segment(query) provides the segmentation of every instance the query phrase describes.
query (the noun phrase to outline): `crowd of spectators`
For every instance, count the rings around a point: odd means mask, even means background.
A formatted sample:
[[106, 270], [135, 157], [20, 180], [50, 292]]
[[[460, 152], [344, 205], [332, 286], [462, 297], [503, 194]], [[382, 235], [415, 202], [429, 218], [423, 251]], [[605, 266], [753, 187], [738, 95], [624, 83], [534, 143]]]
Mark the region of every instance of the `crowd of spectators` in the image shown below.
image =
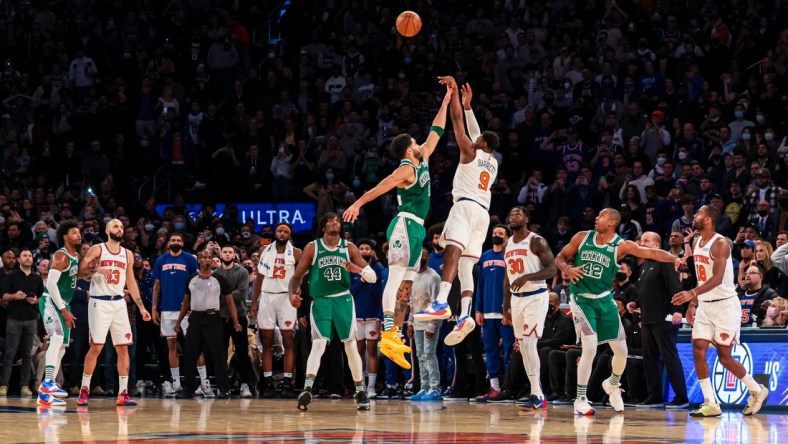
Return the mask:
[[[169, 232], [184, 232], [186, 250], [195, 252], [211, 242], [234, 244], [251, 270], [260, 241], [273, 238], [269, 227], [260, 232], [231, 206], [221, 215], [212, 214], [216, 202], [316, 201], [318, 215], [342, 210], [396, 167], [387, 142], [405, 131], [421, 142], [443, 95], [435, 76], [450, 74], [474, 87], [473, 107], [482, 129], [500, 133], [499, 172], [490, 210], [491, 226], [504, 221], [512, 205], [521, 204], [532, 210], [532, 226], [557, 252], [577, 231], [592, 228], [594, 215], [604, 207], [621, 208], [620, 236], [635, 240], [645, 231], [659, 232], [667, 247], [680, 253], [692, 213], [705, 203], [720, 207], [725, 214], [718, 229], [734, 240], [739, 284], [749, 286], [748, 267], [757, 265], [774, 296], [788, 296], [788, 280], [771, 259], [774, 249], [788, 241], [788, 130], [785, 119], [788, 102], [788, 31], [780, 27], [788, 18], [785, 2], [507, 0], [503, 1], [417, 1], [347, 0], [275, 2], [187, 0], [130, 2], [17, 0], [0, 2], [0, 27], [5, 38], [0, 50], [0, 146], [3, 152], [0, 179], [0, 248], [6, 273], [23, 247], [31, 248], [34, 270], [42, 270], [56, 247], [54, 231], [61, 219], [78, 218], [87, 244], [99, 242], [105, 220], [119, 218], [126, 228], [125, 246], [150, 263], [166, 251]], [[450, 129], [431, 159], [432, 207], [428, 225], [444, 221], [451, 205], [451, 182], [460, 153]], [[367, 206], [356, 226], [346, 226], [348, 238], [371, 237], [381, 251], [386, 225], [396, 210], [396, 200], [389, 194]], [[416, 38], [404, 39], [394, 32], [395, 16], [403, 9], [416, 10], [425, 24]], [[768, 318], [765, 304], [751, 322], [785, 323], [785, 316]], [[157, 174], [171, 185], [154, 190], [148, 181]], [[206, 203], [201, 213], [190, 216], [185, 203]], [[784, 300], [774, 302], [778, 315], [787, 308]], [[157, 203], [172, 204], [162, 215], [156, 211]]]

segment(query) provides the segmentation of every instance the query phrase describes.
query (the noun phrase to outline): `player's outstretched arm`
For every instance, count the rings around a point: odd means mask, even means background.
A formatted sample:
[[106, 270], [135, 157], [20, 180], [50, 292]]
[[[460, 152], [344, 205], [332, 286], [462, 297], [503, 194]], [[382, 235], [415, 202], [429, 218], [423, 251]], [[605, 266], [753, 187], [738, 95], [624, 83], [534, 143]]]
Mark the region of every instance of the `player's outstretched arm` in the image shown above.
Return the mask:
[[374, 187], [365, 193], [343, 212], [343, 220], [346, 222], [355, 222], [359, 215], [361, 207], [398, 186], [403, 185], [407, 186], [416, 181], [415, 169], [408, 165], [402, 165], [393, 172]]
[[481, 135], [481, 131], [477, 120], [471, 106], [473, 94], [470, 84], [467, 83], [461, 87], [462, 95], [462, 105], [467, 127], [467, 132], [471, 140], [474, 141], [478, 139]]
[[452, 88], [447, 86], [447, 90], [441, 105], [432, 123], [427, 139], [421, 147], [422, 153], [422, 157], [427, 161], [434, 151], [440, 139], [444, 133], [447, 117], [447, 110], [448, 106], [451, 101], [453, 93]]
[[440, 83], [452, 88], [452, 97], [449, 109], [454, 131], [455, 138], [460, 149], [460, 162], [464, 164], [471, 162], [474, 157], [473, 141], [469, 139], [465, 131], [465, 126], [458, 88], [455, 79], [449, 76], [438, 77]]
[[631, 255], [644, 259], [652, 259], [660, 262], [671, 263], [675, 264], [677, 271], [682, 259], [664, 250], [653, 248], [644, 248], [631, 241], [624, 241], [619, 246], [618, 253], [620, 257]]

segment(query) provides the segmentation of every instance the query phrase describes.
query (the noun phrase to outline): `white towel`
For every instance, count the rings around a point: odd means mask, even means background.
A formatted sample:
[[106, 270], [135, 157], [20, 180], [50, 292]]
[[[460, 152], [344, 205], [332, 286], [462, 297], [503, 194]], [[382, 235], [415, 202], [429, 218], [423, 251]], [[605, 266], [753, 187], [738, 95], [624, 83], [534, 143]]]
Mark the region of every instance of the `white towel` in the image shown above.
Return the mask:
[[[266, 247], [262, 254], [259, 262], [258, 271], [260, 273], [265, 277], [271, 277], [274, 267], [277, 254], [276, 246], [276, 242], [273, 242]], [[294, 248], [291, 242], [288, 241], [285, 248], [285, 268], [295, 264]]]

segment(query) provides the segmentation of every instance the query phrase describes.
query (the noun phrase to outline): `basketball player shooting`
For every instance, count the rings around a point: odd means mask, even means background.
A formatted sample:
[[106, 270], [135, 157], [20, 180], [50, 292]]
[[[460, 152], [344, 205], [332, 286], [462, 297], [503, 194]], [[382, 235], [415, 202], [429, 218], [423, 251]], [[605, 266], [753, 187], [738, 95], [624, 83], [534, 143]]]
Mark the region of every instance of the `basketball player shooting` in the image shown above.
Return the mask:
[[[463, 105], [460, 104], [459, 90], [453, 76], [438, 77], [440, 82], [453, 90], [450, 111], [455, 136], [460, 149], [460, 162], [455, 173], [452, 192], [454, 201], [439, 241], [444, 247], [444, 264], [438, 297], [428, 308], [414, 315], [414, 319], [424, 321], [448, 319], [452, 313], [447, 301], [454, 279], [459, 275], [461, 290], [461, 313], [454, 330], [448, 334], [444, 342], [450, 346], [458, 344], [475, 328], [475, 323], [470, 314], [474, 288], [473, 267], [480, 257], [489, 226], [489, 210], [491, 198], [491, 187], [496, 179], [499, 164], [493, 154], [499, 143], [499, 137], [492, 131], [480, 132], [478, 124], [471, 108], [472, 91], [470, 85], [462, 85]], [[462, 107], [468, 124], [468, 133], [466, 135]]]

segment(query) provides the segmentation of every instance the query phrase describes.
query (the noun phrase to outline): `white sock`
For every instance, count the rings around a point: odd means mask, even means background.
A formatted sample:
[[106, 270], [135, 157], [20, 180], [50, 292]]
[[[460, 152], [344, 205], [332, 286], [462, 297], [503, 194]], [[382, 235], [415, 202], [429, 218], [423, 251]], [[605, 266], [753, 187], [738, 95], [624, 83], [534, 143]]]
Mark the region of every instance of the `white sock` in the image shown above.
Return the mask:
[[472, 297], [462, 297], [461, 300], [461, 311], [460, 316], [470, 316], [471, 312], [471, 309]]
[[718, 404], [712, 388], [711, 382], [709, 378], [705, 378], [700, 380], [699, 381], [704, 397], [705, 402], [709, 404]]
[[268, 371], [263, 373], [264, 378], [271, 378], [272, 376], [272, 371]]
[[499, 378], [495, 377], [497, 378], [491, 378], [490, 380], [490, 384], [492, 388], [496, 391], [500, 392], [501, 390], [500, 385]]
[[206, 366], [197, 366], [197, 369], [201, 383], [203, 386], [208, 379]]
[[541, 387], [540, 381], [540, 377], [539, 373], [531, 375], [527, 375], [531, 386], [531, 394], [536, 396], [540, 398], [544, 397]]
[[448, 282], [441, 282], [440, 285], [439, 293], [437, 297], [437, 301], [440, 303], [446, 303], [452, 286], [452, 284]]
[[180, 374], [179, 367], [175, 367], [177, 368], [172, 368], [170, 369], [174, 387], [180, 387], [181, 383], [180, 382]]
[[751, 395], [755, 395], [760, 393], [761, 389], [759, 384], [755, 381], [751, 374], [746, 373], [744, 377], [740, 379], [749, 390]]
[[[283, 373], [283, 378], [288, 378], [292, 379], [293, 375], [292, 373]], [[272, 374], [272, 372], [266, 372], [270, 374], [267, 376], [271, 376]]]
[[62, 359], [66, 352], [66, 346], [64, 345], [59, 348], [59, 351], [57, 359], [54, 368], [54, 375], [55, 375], [54, 379], [57, 380], [58, 375], [61, 370], [60, 365], [61, 367]]
[[119, 374], [119, 389], [118, 394], [123, 393], [123, 392], [128, 390], [128, 384], [129, 376], [120, 376]]
[[90, 390], [90, 386], [92, 375], [84, 374], [83, 372], [81, 388], [82, 387], [86, 387]]
[[368, 377], [368, 390], [366, 391], [375, 391], [376, 384], [377, 374], [369, 374]]

